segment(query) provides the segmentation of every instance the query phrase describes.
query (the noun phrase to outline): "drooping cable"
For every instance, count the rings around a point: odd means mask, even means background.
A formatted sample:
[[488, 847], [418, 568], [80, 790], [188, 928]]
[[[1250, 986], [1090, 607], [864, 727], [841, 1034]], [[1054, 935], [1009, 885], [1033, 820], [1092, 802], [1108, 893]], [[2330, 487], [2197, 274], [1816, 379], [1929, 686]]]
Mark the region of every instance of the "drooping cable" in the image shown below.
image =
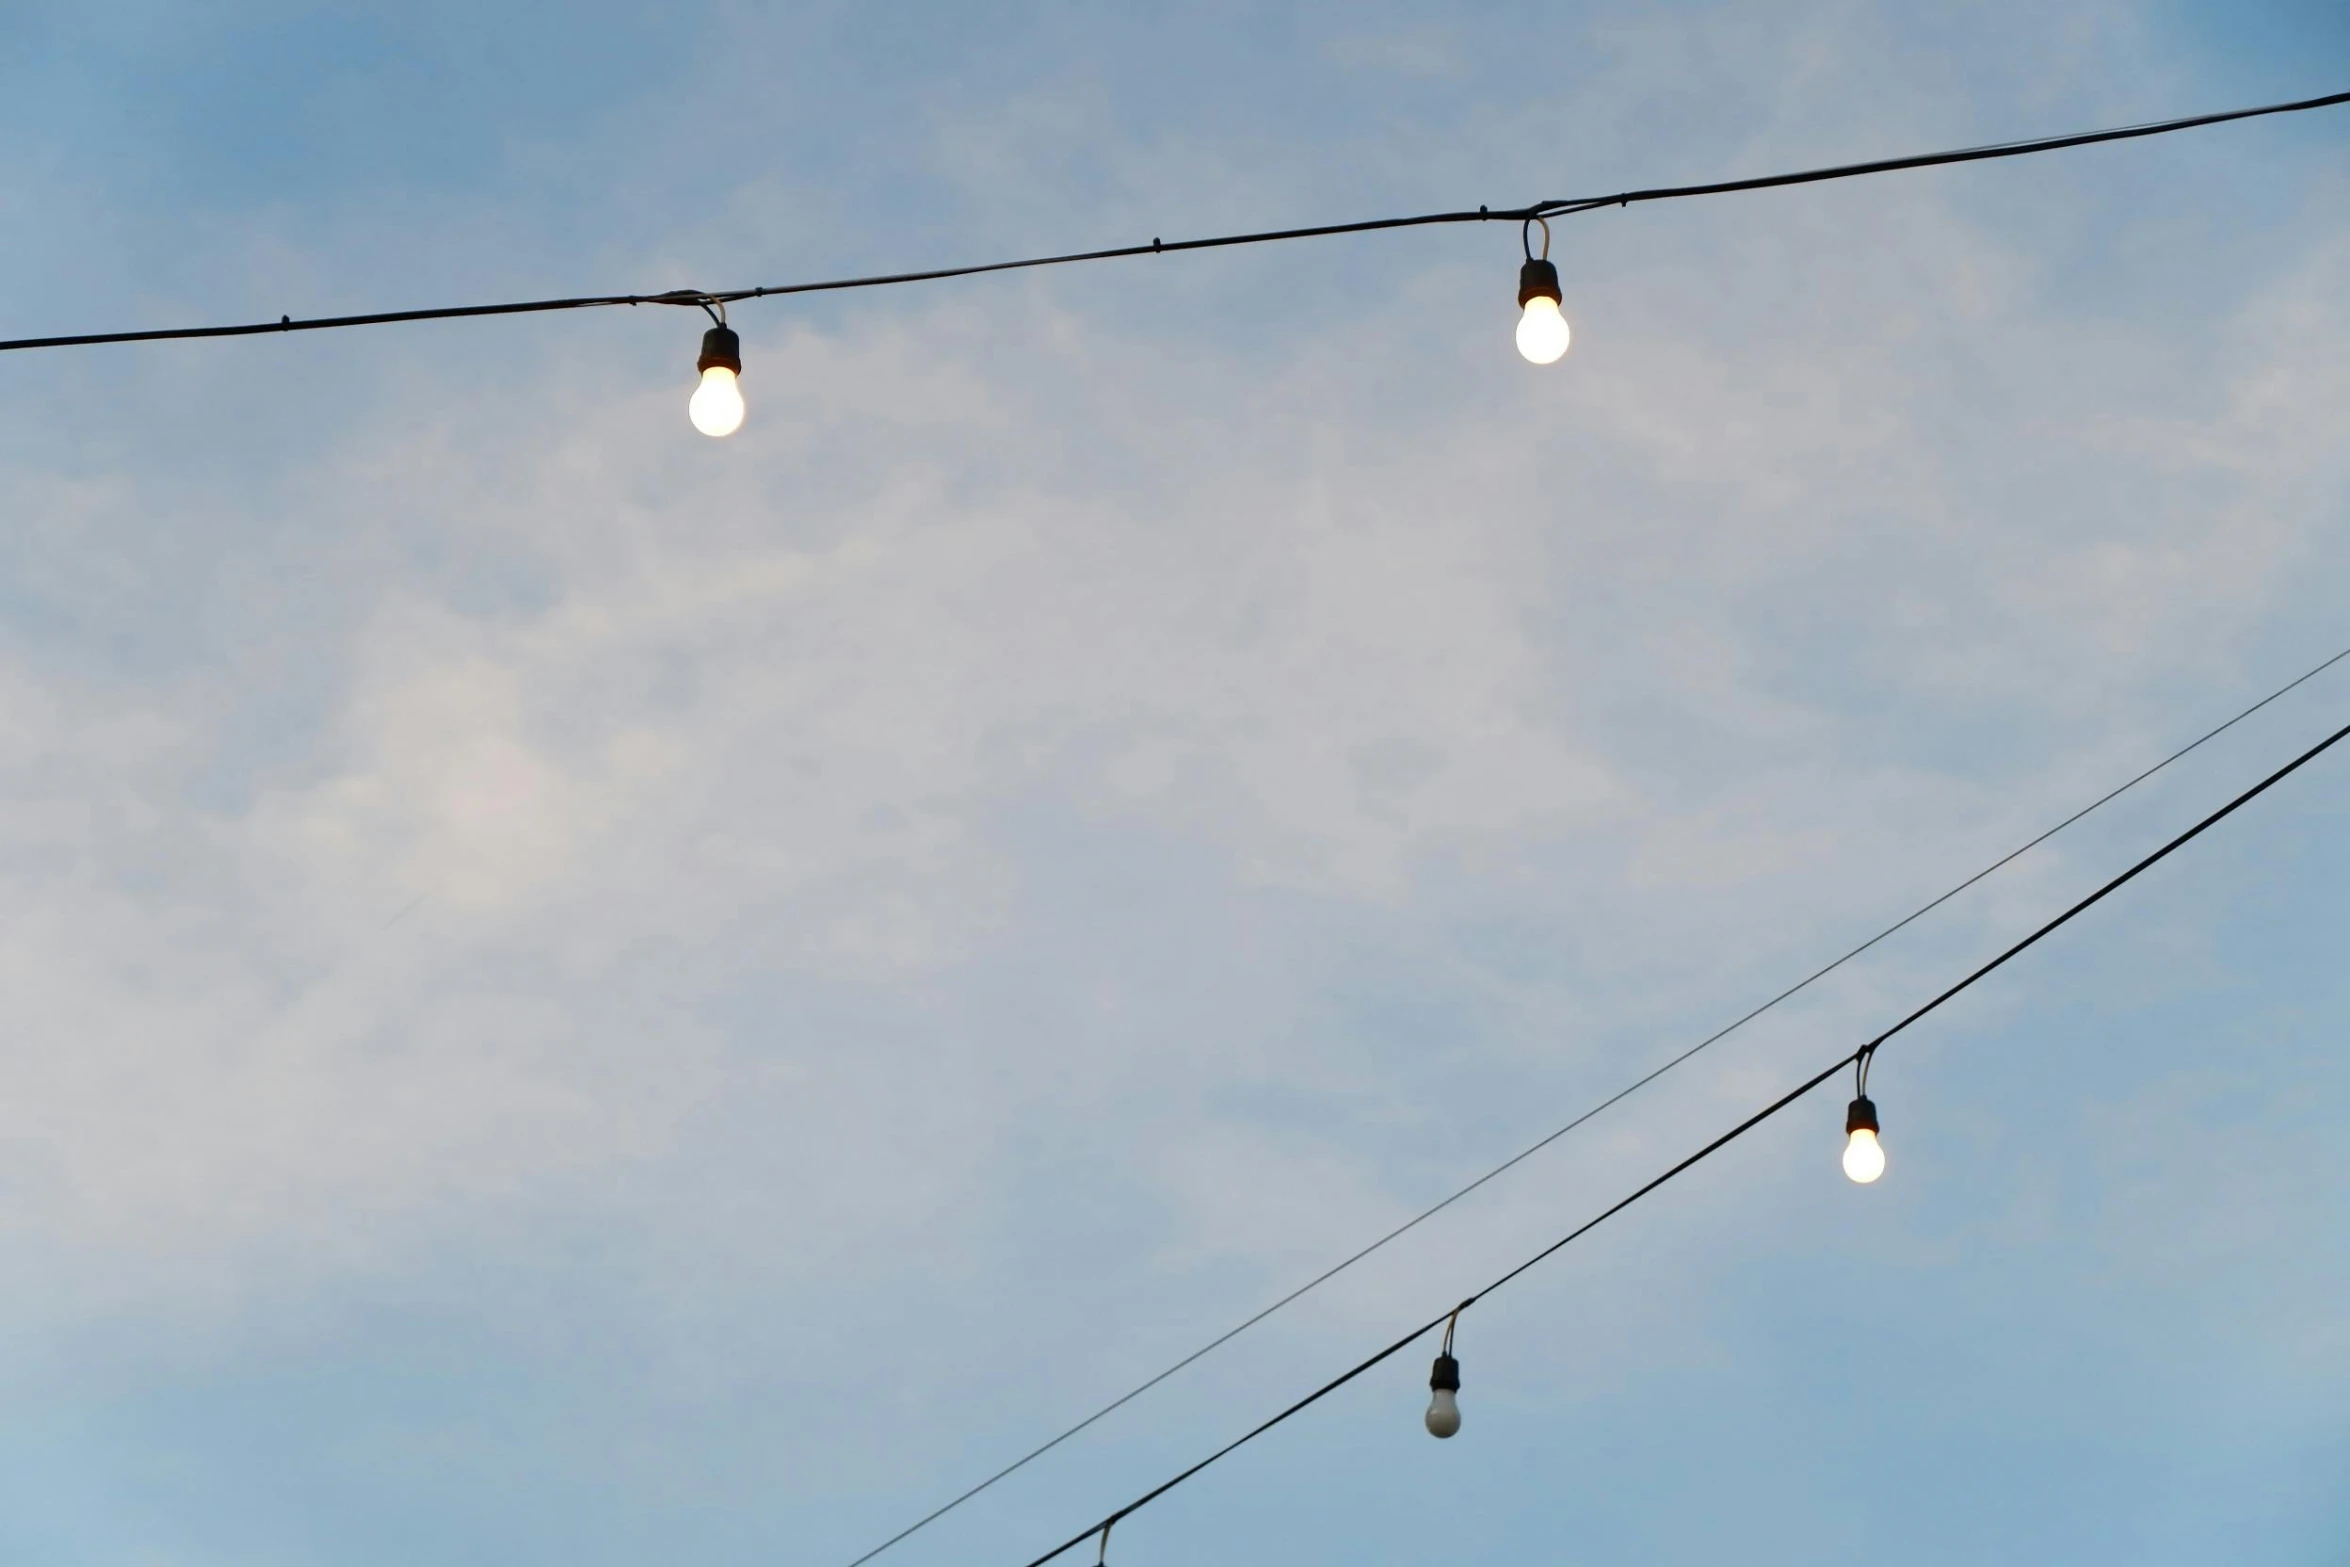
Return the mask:
[[2302, 100], [2128, 126], [1712, 183], [1628, 190], [1607, 196], [1549, 200], [1517, 208], [1464, 210], [1167, 241], [958, 266], [716, 291], [688, 290], [594, 295], [295, 319], [222, 326], [101, 332], [0, 340], [0, 351], [249, 336], [390, 324], [646, 305], [705, 306], [749, 299], [875, 288], [1091, 262], [1400, 229], [1504, 220], [1519, 222], [1652, 202], [1779, 188], [1893, 172], [2016, 157], [2120, 140], [2143, 138], [2252, 118], [2301, 112], [2350, 103], [2350, 91]]
[[861, 1567], [1072, 1438], [1545, 1149], [1590, 1120], [1849, 963], [2017, 859], [2350, 656], [2348, 646], [2166, 756], [1815, 971], [1622, 1088], [1163, 1369], [965, 1490], [845, 1565]]
[[1029, 1562], [1025, 1567], [1041, 1567], [1125, 1518], [1388, 1359], [1544, 1261], [1601, 1224], [1780, 1113], [1846, 1069], [1868, 1060], [1884, 1044], [2238, 811], [2349, 736], [2350, 725], [2345, 725], [2145, 856], [1897, 1021], [1865, 1044], [1830, 1065], [1459, 1302], [1353, 1366], [1237, 1438]]

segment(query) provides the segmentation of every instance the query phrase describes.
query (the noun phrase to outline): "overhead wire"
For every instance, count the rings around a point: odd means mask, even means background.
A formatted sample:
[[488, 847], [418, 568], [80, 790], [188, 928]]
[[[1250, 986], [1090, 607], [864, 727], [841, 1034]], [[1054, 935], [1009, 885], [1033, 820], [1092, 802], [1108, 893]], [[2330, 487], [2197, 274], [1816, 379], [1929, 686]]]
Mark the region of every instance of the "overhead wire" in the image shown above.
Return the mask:
[[2262, 795], [2349, 736], [2350, 725], [2345, 725], [2216, 809], [2009, 946], [1860, 1046], [1477, 1290], [1238, 1437], [1025, 1564], [1040, 1567], [1114, 1525], [1393, 1356], [1554, 1255], [1579, 1238], [1796, 1103], [1847, 1068], [1870, 1061], [1879, 1047], [1997, 970]]
[[2350, 91], [2266, 106], [2157, 121], [2081, 133], [2009, 141], [1968, 148], [1713, 183], [1654, 188], [1540, 204], [1532, 215], [1551, 216], [1664, 200], [1754, 191], [1924, 168], [2002, 159], [2103, 143], [2148, 137], [2262, 116], [2299, 112], [2350, 103]]
[[2036, 154], [2102, 143], [2155, 136], [2253, 118], [2303, 112], [2350, 103], [2350, 91], [2312, 98], [2085, 132], [2013, 141], [1726, 181], [1624, 190], [1611, 195], [1550, 200], [1513, 208], [1480, 208], [1173, 240], [1154, 237], [1151, 242], [974, 264], [713, 291], [678, 289], [655, 292], [602, 294], [305, 318], [215, 326], [94, 332], [0, 340], [0, 351], [240, 337], [406, 323], [648, 305], [700, 307], [746, 300], [886, 287], [1032, 269], [1420, 227], [1537, 219], [1662, 201], [1754, 191]]
[[861, 1567], [1367, 1258], [1756, 1019], [1818, 982], [2133, 788], [2245, 721], [2350, 656], [2347, 646], [2128, 779], [1834, 959], [1455, 1190], [1006, 1465], [845, 1565]]

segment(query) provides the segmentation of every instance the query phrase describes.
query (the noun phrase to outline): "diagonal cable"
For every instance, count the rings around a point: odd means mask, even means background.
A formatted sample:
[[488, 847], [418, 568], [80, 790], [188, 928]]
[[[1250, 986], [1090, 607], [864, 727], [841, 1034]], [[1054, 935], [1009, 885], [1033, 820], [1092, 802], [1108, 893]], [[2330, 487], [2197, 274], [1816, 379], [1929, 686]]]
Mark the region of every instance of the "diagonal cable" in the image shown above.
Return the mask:
[[846, 1565], [859, 1567], [946, 1515], [1315, 1289], [1339, 1275], [1724, 1038], [1849, 963], [1966, 890], [2350, 656], [2348, 646], [2130, 778], [1841, 955], [1416, 1214], [946, 1502]]
[[1026, 1564], [1040, 1567], [1115, 1524], [1389, 1358], [1697, 1164], [1791, 1106], [1843, 1070], [1867, 1059], [1886, 1042], [2032, 947], [2292, 775], [2350, 735], [2350, 725], [2345, 725], [2145, 856], [1960, 979], [1862, 1045], [1480, 1289], [1237, 1438]]

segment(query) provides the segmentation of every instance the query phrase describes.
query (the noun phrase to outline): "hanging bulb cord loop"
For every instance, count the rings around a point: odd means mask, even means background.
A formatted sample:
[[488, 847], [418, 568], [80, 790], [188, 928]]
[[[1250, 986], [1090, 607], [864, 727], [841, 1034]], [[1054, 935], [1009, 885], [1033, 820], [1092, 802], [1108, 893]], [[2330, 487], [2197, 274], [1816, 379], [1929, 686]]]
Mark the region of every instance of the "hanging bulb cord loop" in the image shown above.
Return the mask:
[[[1547, 221], [1537, 213], [1524, 218], [1521, 230], [1522, 247], [1525, 252], [1525, 260], [1521, 268], [1518, 304], [1522, 309], [1535, 298], [1547, 298], [1555, 304], [1562, 302], [1563, 297], [1557, 270], [1548, 258], [1551, 234]], [[1543, 233], [1542, 253], [1539, 257], [1533, 252], [1532, 233], [1537, 225]]]
[[[1469, 1303], [1465, 1302], [1456, 1308], [1445, 1322], [1440, 1350], [1433, 1364], [1429, 1385], [1434, 1391], [1458, 1393], [1461, 1385], [1459, 1365], [1454, 1355], [1454, 1338], [1460, 1313]], [[1438, 1436], [1449, 1435], [1448, 1431], [1434, 1431]]]
[[742, 372], [740, 339], [727, 323], [725, 298], [707, 293], [681, 290], [657, 298], [655, 302], [699, 307], [709, 316], [713, 324], [704, 334], [696, 371], [706, 372], [714, 368], [722, 368], [738, 375]]
[[1881, 1129], [1876, 1109], [1867, 1092], [1868, 1076], [1880, 1040], [1870, 1042], [1854, 1054], [1853, 1061], [1855, 1076], [1855, 1097], [1848, 1108], [1845, 1129], [1848, 1136], [1861, 1131], [1876, 1135]]
[[[1536, 298], [1547, 298], [1555, 304], [1563, 301], [1558, 272], [1548, 258], [1551, 234], [1547, 221], [1539, 215], [1528, 215], [1522, 223], [1521, 236], [1525, 259], [1521, 269], [1517, 303], [1522, 308]], [[1542, 253], [1538, 256], [1533, 252], [1532, 235], [1535, 226], [1540, 226], [1543, 236]]]

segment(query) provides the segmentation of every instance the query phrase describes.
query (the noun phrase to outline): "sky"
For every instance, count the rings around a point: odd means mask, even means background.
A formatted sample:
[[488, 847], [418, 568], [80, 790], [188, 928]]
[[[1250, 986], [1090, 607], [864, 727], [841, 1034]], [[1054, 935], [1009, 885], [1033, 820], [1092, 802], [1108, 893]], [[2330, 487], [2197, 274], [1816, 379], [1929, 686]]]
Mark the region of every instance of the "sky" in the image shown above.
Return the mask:
[[[685, 422], [701, 317], [658, 308], [0, 357], [0, 1559], [158, 1567], [845, 1563], [990, 1472], [2350, 642], [2337, 586], [2350, 566], [2350, 110], [2010, 162], [1575, 217], [1554, 235], [1574, 351], [1539, 371], [1512, 352], [1517, 235], [1458, 227], [741, 305], [746, 427], [712, 443]], [[1722, 178], [2304, 97], [2350, 87], [2350, 17], [2312, 3], [1095, 6], [13, 4], [0, 22], [0, 337], [584, 294], [731, 287]], [[1110, 1562], [2338, 1563], [2350, 1555], [2348, 755], [2329, 756], [1884, 1049], [1872, 1076], [1890, 1169], [1866, 1190], [1838, 1173], [1844, 1088], [1827, 1087], [1465, 1315], [1461, 1435], [1426, 1437], [1424, 1344], [1117, 1527]], [[2346, 661], [879, 1560], [1024, 1563], [1473, 1290], [1780, 1094], [2350, 717]]]

